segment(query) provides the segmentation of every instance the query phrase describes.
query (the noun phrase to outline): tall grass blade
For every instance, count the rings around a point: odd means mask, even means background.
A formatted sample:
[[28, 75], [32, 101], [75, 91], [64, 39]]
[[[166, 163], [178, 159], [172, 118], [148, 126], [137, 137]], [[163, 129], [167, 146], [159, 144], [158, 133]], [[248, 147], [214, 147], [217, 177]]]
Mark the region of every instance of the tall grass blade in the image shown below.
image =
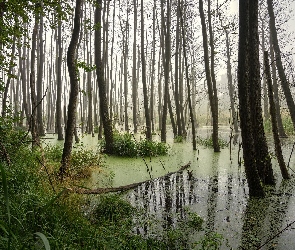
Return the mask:
[[39, 237], [40, 237], [40, 238], [42, 241], [46, 250], [50, 250], [50, 246], [49, 242], [47, 238], [44, 234], [40, 232], [36, 232], [35, 234]]

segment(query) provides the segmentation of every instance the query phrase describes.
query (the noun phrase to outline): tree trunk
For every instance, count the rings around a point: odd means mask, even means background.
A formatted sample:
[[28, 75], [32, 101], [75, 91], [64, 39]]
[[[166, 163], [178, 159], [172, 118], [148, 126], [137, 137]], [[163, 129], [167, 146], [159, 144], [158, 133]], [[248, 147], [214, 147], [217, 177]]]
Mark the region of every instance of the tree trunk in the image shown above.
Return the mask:
[[[106, 84], [104, 78], [103, 63], [101, 59], [101, 28], [99, 25], [95, 30], [95, 59], [97, 79], [97, 82], [99, 90], [99, 97], [100, 109], [101, 121], [103, 125], [106, 144], [105, 152], [111, 155], [113, 148], [113, 131], [111, 121], [109, 118], [108, 106], [106, 88]], [[101, 22], [102, 0], [97, 0], [97, 4], [95, 12], [95, 24], [100, 24]]]
[[[189, 110], [192, 127], [193, 146], [193, 150], [196, 150], [196, 139], [195, 122], [194, 115], [191, 98], [191, 93], [189, 79], [189, 74], [188, 69], [189, 67], [186, 52], [186, 43], [185, 32], [184, 27], [182, 10], [179, 10], [181, 27], [182, 32], [183, 48], [184, 57], [186, 70], [186, 75], [187, 93], [189, 106]], [[181, 6], [180, 5], [180, 0], [178, 0], [178, 6]], [[181, 7], [177, 7], [179, 8]]]
[[231, 113], [233, 121], [234, 131], [236, 133], [238, 133], [238, 124], [236, 110], [235, 110], [234, 87], [232, 80], [232, 71], [230, 57], [231, 57], [230, 48], [229, 35], [227, 30], [225, 30], [226, 38], [226, 45], [227, 63], [227, 73], [228, 85], [230, 100]]
[[[209, 60], [208, 47], [208, 42], [206, 30], [206, 26], [204, 13], [203, 6], [203, 0], [199, 0], [199, 8], [202, 27], [203, 41], [204, 53], [204, 57], [206, 76], [208, 91], [209, 98], [213, 123], [213, 131], [212, 138], [213, 142], [214, 152], [220, 152], [220, 147], [218, 141], [218, 108], [216, 84], [217, 83], [213, 84], [212, 81], [212, 76], [215, 77], [214, 72], [210, 72]], [[213, 40], [212, 42], [213, 36], [212, 39], [210, 34], [210, 40], [211, 49], [212, 51]], [[211, 65], [211, 71], [212, 69], [212, 63]], [[210, 29], [210, 24], [209, 26], [209, 31]], [[210, 13], [207, 14], [210, 15]], [[214, 69], [214, 64], [213, 67]]]
[[32, 146], [33, 148], [39, 144], [39, 137], [37, 129], [37, 117], [36, 112], [37, 104], [36, 100], [35, 83], [35, 61], [36, 47], [37, 37], [38, 19], [39, 18], [35, 17], [35, 22], [32, 35], [31, 59], [31, 66], [30, 79], [31, 99], [31, 110], [30, 125], [30, 129], [32, 137]]
[[133, 57], [132, 76], [132, 91], [133, 115], [133, 119], [134, 133], [137, 133], [137, 90], [138, 86], [137, 86], [136, 67], [136, 47], [137, 41], [136, 43], [137, 35], [136, 37], [137, 29], [137, 0], [133, 0], [134, 10], [134, 22], [133, 41]]
[[249, 86], [249, 98], [251, 113], [252, 131], [254, 139], [256, 166], [260, 177], [263, 183], [271, 185], [275, 183], [273, 173], [271, 161], [268, 150], [268, 148], [264, 131], [262, 112], [261, 101], [261, 89], [260, 72], [259, 49], [258, 17], [258, 0], [251, 0], [249, 6], [249, 49], [248, 53], [252, 61], [248, 61], [249, 65], [249, 79], [250, 77]]
[[57, 45], [59, 45], [55, 48], [58, 50], [58, 54], [57, 61], [56, 72], [57, 76], [56, 77], [56, 103], [56, 124], [57, 128], [58, 140], [64, 140], [63, 134], [62, 123], [62, 109], [61, 105], [62, 93], [62, 85], [63, 87], [62, 80], [62, 50], [63, 50], [61, 42], [62, 38], [61, 27], [61, 21], [59, 21], [58, 26], [58, 32]]
[[163, 105], [162, 119], [161, 136], [161, 140], [162, 142], [166, 142], [166, 129], [168, 101], [169, 87], [169, 78], [170, 58], [170, 53], [171, 55], [170, 46], [170, 17], [171, 13], [170, 6], [170, 2], [171, 1], [167, 0], [167, 25], [165, 25], [164, 20], [164, 5], [162, 0], [161, 3], [161, 15], [162, 29], [164, 30], [165, 46], [165, 50], [164, 48], [163, 53], [164, 75], [165, 80], [164, 84]]
[[295, 106], [294, 102], [290, 88], [282, 62], [280, 49], [277, 36], [277, 32], [275, 24], [275, 18], [273, 8], [273, 1], [271, 0], [267, 0], [269, 17], [270, 19], [270, 31], [272, 38], [272, 43], [275, 54], [275, 59], [278, 71], [279, 76], [281, 81], [281, 85], [284, 93], [289, 110], [294, 129], [295, 127]]
[[144, 102], [144, 106], [146, 122], [146, 139], [148, 140], [152, 140], [151, 125], [151, 121], [149, 109], [148, 99], [146, 73], [146, 63], [145, 59], [144, 42], [144, 21], [143, 4], [143, 0], [141, 0], [141, 49], [142, 69], [142, 76], [143, 88]]
[[264, 65], [268, 88], [268, 93], [270, 108], [270, 112], [272, 124], [272, 128], [275, 146], [275, 150], [277, 159], [279, 164], [282, 176], [285, 179], [290, 179], [290, 175], [289, 174], [283, 157], [280, 140], [279, 136], [277, 123], [276, 116], [276, 109], [274, 100], [272, 84], [270, 70], [268, 55], [268, 51], [264, 51]]
[[74, 26], [70, 43], [68, 48], [67, 55], [67, 60], [68, 70], [70, 78], [70, 94], [68, 108], [68, 116], [66, 129], [65, 136], [64, 146], [63, 151], [61, 165], [59, 170], [61, 179], [62, 179], [68, 170], [72, 149], [74, 131], [75, 127], [76, 115], [77, 103], [79, 91], [79, 77], [76, 60], [77, 56], [77, 50], [80, 32], [80, 25], [81, 21], [80, 18], [82, 11], [82, 4], [83, 0], [76, 0], [75, 14], [74, 19]]
[[249, 58], [248, 54], [249, 38], [249, 2], [241, 0], [239, 2], [239, 38], [238, 61], [238, 86], [239, 100], [240, 122], [243, 150], [243, 155], [246, 175], [248, 183], [250, 197], [264, 197], [264, 191], [262, 187], [256, 166], [255, 159], [254, 139], [253, 137], [251, 119], [250, 114], [249, 91]]
[[270, 35], [270, 53], [271, 63], [272, 75], [273, 83], [274, 99], [276, 110], [276, 112], [278, 127], [280, 137], [287, 137], [286, 133], [285, 132], [282, 120], [282, 118], [280, 110], [280, 100], [278, 90], [277, 75], [276, 68], [276, 64], [275, 59], [271, 32]]
[[42, 92], [43, 82], [43, 76], [44, 58], [44, 54], [43, 50], [44, 46], [43, 37], [43, 17], [41, 13], [40, 17], [39, 28], [39, 61], [37, 77], [37, 125], [38, 133], [40, 136], [44, 136], [45, 134], [44, 126], [43, 121], [43, 117], [42, 100], [43, 96]]

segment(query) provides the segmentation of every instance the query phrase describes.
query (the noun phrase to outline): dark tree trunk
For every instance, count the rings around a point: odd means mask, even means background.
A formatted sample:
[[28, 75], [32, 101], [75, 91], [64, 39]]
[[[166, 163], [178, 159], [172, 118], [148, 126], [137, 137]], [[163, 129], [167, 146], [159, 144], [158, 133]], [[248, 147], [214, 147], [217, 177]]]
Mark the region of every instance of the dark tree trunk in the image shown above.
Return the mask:
[[274, 99], [275, 103], [277, 120], [278, 124], [278, 128], [280, 137], [287, 137], [286, 133], [285, 132], [282, 120], [282, 118], [280, 110], [280, 100], [278, 90], [277, 75], [276, 68], [276, 64], [275, 59], [271, 32], [270, 34], [270, 53], [271, 63], [272, 75], [273, 83]]
[[33, 148], [39, 144], [39, 137], [37, 129], [37, 116], [36, 111], [37, 105], [35, 87], [35, 65], [36, 47], [37, 37], [38, 19], [39, 18], [35, 17], [35, 22], [32, 35], [31, 59], [31, 66], [30, 79], [31, 99], [31, 110], [30, 125], [30, 129], [32, 137], [32, 146]]
[[14, 36], [11, 55], [9, 70], [7, 80], [6, 82], [4, 91], [2, 101], [2, 117], [5, 117], [6, 115], [7, 104], [7, 100], [9, 88], [11, 82], [13, 67], [14, 67], [13, 64], [15, 63], [13, 63], [15, 55], [15, 38]]
[[262, 111], [261, 102], [261, 89], [260, 72], [259, 49], [258, 17], [258, 0], [251, 0], [249, 4], [249, 39], [248, 54], [252, 61], [248, 60], [249, 66], [249, 99], [251, 112], [252, 132], [254, 137], [255, 157], [256, 161], [256, 165], [260, 178], [264, 184], [274, 184], [274, 179], [271, 161], [270, 156], [268, 152], [268, 148], [264, 131]]
[[279, 76], [281, 81], [281, 84], [286, 100], [293, 125], [294, 129], [295, 127], [295, 106], [294, 102], [290, 88], [282, 62], [280, 49], [277, 36], [277, 32], [275, 24], [275, 18], [273, 8], [273, 1], [271, 0], [267, 0], [269, 17], [270, 17], [270, 31], [272, 38], [272, 43], [275, 54], [275, 59], [278, 71]]
[[212, 85], [213, 93], [213, 100], [214, 112], [212, 112], [213, 128], [213, 132], [212, 136], [213, 142], [214, 152], [219, 152], [220, 151], [220, 147], [218, 141], [218, 99], [216, 82], [215, 71], [214, 61], [215, 55], [214, 36], [212, 28], [211, 19], [211, 4], [209, 0], [208, 3], [208, 20], [209, 38], [209, 42], [211, 50], [210, 63], [210, 69]]
[[81, 19], [80, 19], [82, 11], [82, 4], [83, 0], [76, 0], [75, 14], [74, 19], [74, 26], [70, 43], [68, 48], [67, 55], [67, 60], [68, 70], [70, 78], [70, 94], [68, 107], [67, 124], [66, 128], [64, 145], [61, 164], [60, 169], [60, 177], [63, 178], [66, 173], [67, 173], [72, 150], [73, 138], [75, 127], [76, 115], [77, 103], [79, 91], [79, 78], [76, 59], [77, 57], [78, 44], [80, 32], [80, 27]]
[[42, 92], [43, 82], [43, 76], [44, 58], [44, 54], [43, 50], [44, 46], [43, 37], [43, 17], [44, 16], [40, 15], [39, 30], [39, 61], [37, 79], [37, 125], [38, 133], [41, 137], [45, 135], [45, 131], [43, 121], [43, 117], [42, 100], [43, 96]]
[[[100, 109], [101, 121], [103, 125], [106, 144], [105, 152], [111, 155], [113, 148], [113, 131], [111, 121], [109, 118], [108, 106], [106, 88], [106, 84], [104, 79], [104, 75], [103, 64], [101, 57], [101, 28], [99, 25], [95, 30], [95, 60], [96, 68], [97, 80], [99, 91], [99, 97]], [[95, 24], [100, 24], [101, 22], [102, 0], [97, 0], [97, 4], [95, 12]]]
[[133, 34], [134, 38], [133, 43], [133, 57], [132, 76], [132, 100], [133, 106], [132, 104], [133, 112], [133, 117], [134, 133], [137, 133], [137, 90], [138, 86], [137, 86], [136, 67], [136, 44], [137, 35], [136, 37], [137, 29], [137, 0], [135, 0], [133, 1], [134, 9], [134, 30]]
[[276, 116], [276, 109], [274, 99], [270, 69], [268, 56], [268, 52], [264, 50], [264, 60], [265, 76], [267, 80], [268, 89], [268, 93], [271, 119], [272, 123], [272, 128], [275, 146], [275, 150], [277, 159], [280, 167], [281, 173], [284, 179], [290, 179], [290, 175], [289, 174], [283, 157], [280, 140], [279, 136], [277, 123]]
[[162, 122], [161, 133], [161, 140], [162, 142], [166, 142], [166, 130], [168, 102], [169, 84], [169, 78], [170, 58], [170, 53], [171, 55], [170, 46], [170, 2], [171, 1], [167, 0], [167, 25], [164, 24], [164, 5], [162, 0], [161, 3], [161, 17], [162, 27], [164, 31], [165, 43], [165, 48], [163, 52], [164, 76], [165, 80], [164, 86], [163, 103]]
[[[209, 99], [210, 103], [211, 111], [213, 122], [213, 131], [212, 138], [213, 142], [214, 152], [220, 152], [220, 147], [218, 141], [218, 108], [216, 84], [213, 84], [212, 80], [212, 76], [214, 76], [215, 77], [213, 72], [210, 72], [209, 56], [208, 49], [208, 42], [206, 30], [206, 25], [203, 7], [203, 0], [199, 0], [199, 8], [202, 27], [203, 41], [204, 55], [204, 59], [206, 75]], [[210, 43], [212, 44], [212, 39], [214, 38], [210, 39]], [[211, 69], [212, 71], [212, 66]]]
[[261, 184], [258, 172], [256, 166], [255, 157], [254, 140], [253, 136], [251, 119], [250, 114], [249, 91], [249, 58], [248, 54], [249, 38], [249, 2], [241, 0], [239, 2], [239, 39], [238, 62], [238, 86], [239, 100], [240, 122], [242, 139], [243, 151], [244, 162], [246, 175], [248, 183], [250, 197], [264, 197], [264, 191]]
[[64, 140], [63, 134], [62, 123], [62, 109], [61, 105], [62, 91], [62, 65], [62, 46], [61, 42], [62, 38], [61, 27], [61, 21], [59, 21], [58, 26], [58, 32], [57, 45], [58, 45], [56, 49], [58, 50], [57, 64], [56, 71], [56, 119], [56, 123], [58, 138], [58, 140]]
[[[182, 10], [180, 10], [180, 19], [182, 34], [184, 59], [185, 60], [186, 76], [187, 92], [189, 108], [190, 118], [192, 126], [192, 130], [193, 146], [193, 150], [196, 150], [196, 139], [195, 122], [194, 115], [191, 98], [191, 92], [189, 80], [189, 74], [188, 67], [189, 69], [188, 62], [186, 52], [186, 43], [185, 32], [184, 27]], [[178, 6], [180, 6], [180, 0], [178, 0]]]
[[144, 102], [144, 106], [146, 122], [146, 139], [148, 140], [152, 140], [151, 125], [151, 121], [149, 109], [148, 98], [147, 88], [146, 77], [146, 65], [144, 47], [144, 21], [143, 4], [143, 0], [141, 0], [141, 49], [142, 69], [142, 76], [143, 88]]

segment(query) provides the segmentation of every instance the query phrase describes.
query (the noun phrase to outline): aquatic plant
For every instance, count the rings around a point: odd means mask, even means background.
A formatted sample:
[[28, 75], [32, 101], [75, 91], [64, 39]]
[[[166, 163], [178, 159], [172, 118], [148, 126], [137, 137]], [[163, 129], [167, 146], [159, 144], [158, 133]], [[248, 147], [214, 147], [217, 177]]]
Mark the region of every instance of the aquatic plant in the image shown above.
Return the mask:
[[[165, 143], [147, 140], [145, 139], [136, 140], [132, 134], [128, 133], [123, 133], [115, 132], [114, 134], [113, 155], [131, 157], [135, 157], [140, 156], [144, 157], [146, 156], [150, 157], [153, 156], [166, 155], [168, 152], [168, 147]], [[103, 139], [100, 144], [101, 151], [104, 151], [105, 146], [105, 142]]]
[[184, 141], [184, 137], [183, 136], [179, 136], [179, 135], [175, 137], [174, 140], [175, 143], [182, 143]]
[[[209, 148], [213, 148], [213, 142], [212, 137], [202, 138], [198, 136], [197, 138], [197, 142], [198, 144]], [[224, 148], [229, 146], [229, 142], [228, 142], [225, 140], [221, 138], [218, 138], [218, 141], [220, 148]]]

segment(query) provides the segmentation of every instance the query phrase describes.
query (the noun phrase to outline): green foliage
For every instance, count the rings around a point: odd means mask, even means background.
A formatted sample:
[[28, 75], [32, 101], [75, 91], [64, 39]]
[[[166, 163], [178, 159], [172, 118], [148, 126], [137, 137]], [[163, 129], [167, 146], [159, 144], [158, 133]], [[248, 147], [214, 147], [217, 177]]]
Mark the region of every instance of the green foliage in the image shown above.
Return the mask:
[[184, 141], [184, 137], [182, 136], [177, 136], [174, 138], [174, 142], [177, 143], [182, 143]]
[[284, 129], [287, 134], [292, 135], [294, 134], [294, 127], [290, 116], [283, 116], [282, 119]]
[[[213, 148], [213, 141], [212, 137], [203, 138], [199, 137], [197, 137], [197, 142], [198, 144], [208, 148]], [[229, 146], [229, 142], [228, 142], [225, 140], [221, 138], [218, 138], [218, 141], [220, 148], [224, 148]]]
[[88, 65], [87, 63], [82, 61], [78, 61], [77, 63], [77, 67], [83, 69], [84, 69], [85, 72], [90, 72], [96, 69], [96, 65]]
[[[126, 133], [122, 134], [118, 132], [115, 132], [114, 134], [113, 153], [114, 155], [130, 157], [135, 157], [140, 156], [144, 157], [146, 156], [150, 157], [153, 156], [166, 155], [168, 152], [168, 146], [164, 143], [153, 141], [148, 140], [144, 139], [140, 139], [139, 141], [135, 140], [134, 136], [132, 134]], [[105, 141], [103, 140], [100, 145], [102, 150], [104, 150], [105, 146]]]
[[215, 232], [211, 232], [207, 234], [206, 234], [204, 238], [195, 244], [200, 246], [202, 250], [216, 250], [220, 249], [223, 240], [223, 236]]
[[[70, 161], [69, 172], [70, 177], [78, 179], [85, 178], [90, 176], [90, 169], [99, 167], [101, 164], [101, 157], [99, 153], [92, 150], [85, 149], [82, 147], [78, 147], [78, 149], [72, 151], [71, 157]], [[47, 159], [49, 164], [54, 167], [54, 171], [57, 173], [59, 170], [59, 168], [62, 157], [63, 148], [60, 146], [48, 146], [44, 149], [45, 155]]]
[[119, 196], [117, 195], [106, 195], [101, 197], [100, 203], [95, 208], [93, 213], [94, 219], [97, 224], [108, 224], [113, 223], [118, 226], [126, 223], [131, 225], [132, 217], [135, 211], [135, 208], [130, 205], [131, 204], [124, 200]]

